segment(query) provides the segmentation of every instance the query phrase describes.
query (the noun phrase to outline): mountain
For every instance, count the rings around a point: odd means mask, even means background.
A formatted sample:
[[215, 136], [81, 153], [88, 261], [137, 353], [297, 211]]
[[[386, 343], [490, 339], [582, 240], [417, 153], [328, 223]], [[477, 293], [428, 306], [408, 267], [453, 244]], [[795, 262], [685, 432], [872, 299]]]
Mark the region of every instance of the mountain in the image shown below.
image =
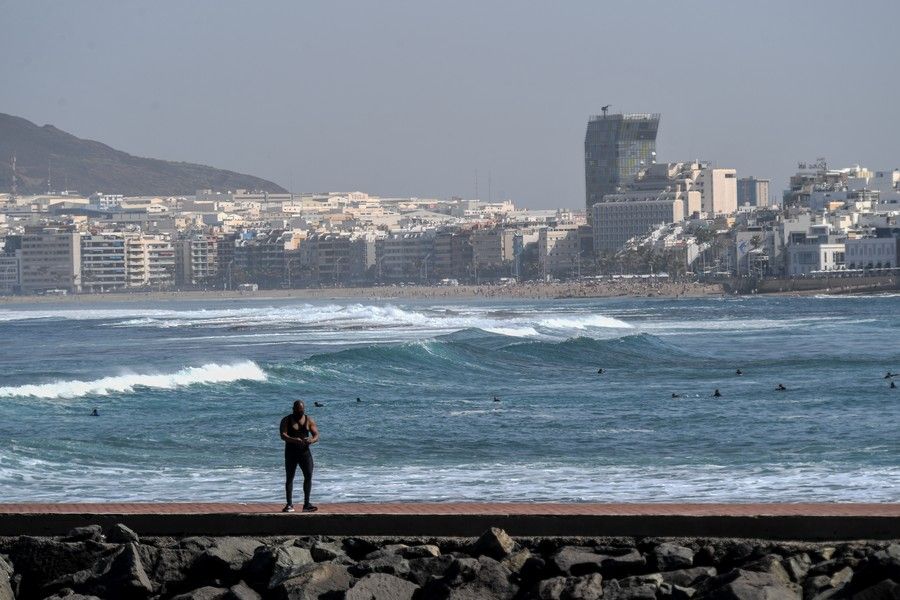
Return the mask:
[[199, 189], [227, 190], [242, 189], [276, 192], [286, 192], [283, 188], [272, 182], [248, 175], [197, 164], [136, 157], [96, 141], [81, 139], [50, 125], [39, 126], [22, 118], [0, 113], [0, 192], [10, 191], [12, 184], [11, 157], [16, 156], [17, 190], [19, 194], [38, 194], [47, 192], [48, 163], [54, 189], [58, 190], [64, 187], [88, 195], [98, 191], [128, 195], [192, 195]]

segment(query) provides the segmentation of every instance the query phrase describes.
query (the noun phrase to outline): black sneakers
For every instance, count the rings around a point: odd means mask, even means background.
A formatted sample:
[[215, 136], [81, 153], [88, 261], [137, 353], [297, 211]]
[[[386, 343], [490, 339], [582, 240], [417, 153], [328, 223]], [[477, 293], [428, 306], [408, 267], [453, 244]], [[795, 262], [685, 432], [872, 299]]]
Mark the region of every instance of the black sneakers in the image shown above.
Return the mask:
[[314, 512], [318, 510], [319, 509], [315, 506], [310, 504], [307, 504], [303, 506], [302, 511], [305, 512]]
[[295, 510], [292, 504], [287, 504], [282, 510], [283, 513], [287, 513], [294, 512]]

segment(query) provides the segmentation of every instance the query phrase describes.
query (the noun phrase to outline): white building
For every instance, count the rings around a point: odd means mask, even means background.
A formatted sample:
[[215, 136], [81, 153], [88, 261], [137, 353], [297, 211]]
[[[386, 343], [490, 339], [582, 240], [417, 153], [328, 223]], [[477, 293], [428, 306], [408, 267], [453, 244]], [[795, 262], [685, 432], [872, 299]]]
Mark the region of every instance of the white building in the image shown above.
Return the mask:
[[543, 228], [538, 231], [538, 242], [539, 260], [543, 274], [563, 275], [568, 276], [580, 274], [580, 251], [579, 228], [578, 224], [564, 224], [551, 228]]
[[841, 243], [811, 243], [809, 244], [793, 244], [787, 247], [787, 274], [792, 277], [809, 274], [813, 272], [843, 270], [845, 266], [845, 245]]
[[731, 168], [704, 168], [697, 183], [701, 193], [701, 210], [709, 216], [725, 215], [734, 213], [737, 209], [737, 185], [736, 170]]
[[175, 263], [175, 254], [173, 245], [169, 239], [161, 235], [136, 235], [126, 238], [126, 268], [128, 283], [128, 287], [169, 287], [174, 283]]
[[900, 262], [900, 241], [896, 238], [890, 237], [888, 238], [868, 238], [848, 239], [845, 243], [845, 259], [846, 269], [896, 268]]
[[81, 239], [81, 257], [82, 287], [85, 292], [102, 292], [125, 288], [127, 284], [125, 243], [125, 234], [118, 232], [104, 232], [83, 235]]
[[618, 251], [634, 236], [643, 235], [659, 225], [680, 222], [700, 209], [700, 195], [699, 191], [657, 192], [642, 192], [636, 191], [604, 196], [604, 202], [594, 204], [592, 217], [595, 252]]

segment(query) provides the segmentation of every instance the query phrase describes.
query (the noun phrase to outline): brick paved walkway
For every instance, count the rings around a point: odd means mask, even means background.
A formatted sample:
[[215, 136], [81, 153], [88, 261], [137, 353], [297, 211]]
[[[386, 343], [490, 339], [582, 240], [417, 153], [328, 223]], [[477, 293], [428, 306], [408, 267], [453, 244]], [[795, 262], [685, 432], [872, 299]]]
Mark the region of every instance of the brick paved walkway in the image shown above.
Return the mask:
[[[864, 517], [900, 517], [900, 503], [888, 504], [856, 503], [850, 504], [824, 503], [776, 504], [690, 504], [516, 503], [342, 503], [338, 504], [320, 504], [318, 512], [312, 515], [296, 512], [297, 516], [336, 515], [476, 515], [643, 516], [750, 517], [761, 516]], [[60, 504], [38, 503], [0, 504], [0, 515], [29, 514], [112, 514], [145, 515], [240, 514], [277, 513], [284, 505], [263, 503], [165, 503], [70, 503]]]

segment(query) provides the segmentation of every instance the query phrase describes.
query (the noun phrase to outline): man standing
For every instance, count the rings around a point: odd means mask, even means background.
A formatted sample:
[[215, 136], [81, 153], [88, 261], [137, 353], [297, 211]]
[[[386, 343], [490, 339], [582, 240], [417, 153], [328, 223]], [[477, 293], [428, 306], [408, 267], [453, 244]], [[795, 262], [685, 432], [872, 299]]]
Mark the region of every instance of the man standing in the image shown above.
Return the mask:
[[313, 460], [309, 445], [318, 442], [319, 435], [316, 423], [305, 412], [305, 405], [303, 401], [298, 400], [293, 403], [293, 412], [282, 419], [280, 425], [280, 437], [285, 442], [286, 504], [282, 512], [294, 512], [292, 501], [293, 482], [298, 464], [303, 475], [304, 480], [303, 484], [304, 498], [303, 512], [313, 512], [318, 509], [310, 503], [310, 496], [313, 468]]

